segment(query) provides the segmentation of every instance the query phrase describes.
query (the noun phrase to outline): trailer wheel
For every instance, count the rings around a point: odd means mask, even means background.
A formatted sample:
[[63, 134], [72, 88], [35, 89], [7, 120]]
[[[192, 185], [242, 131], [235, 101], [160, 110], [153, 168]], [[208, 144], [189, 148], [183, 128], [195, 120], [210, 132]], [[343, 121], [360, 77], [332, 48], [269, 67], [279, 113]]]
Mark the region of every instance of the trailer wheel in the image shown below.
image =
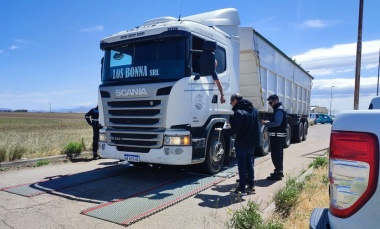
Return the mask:
[[287, 148], [290, 146], [291, 142], [291, 135], [292, 131], [291, 130], [289, 122], [287, 125], [287, 135], [284, 142], [284, 146], [282, 147]]
[[294, 126], [293, 138], [293, 142], [298, 143], [302, 141], [303, 133], [303, 125], [301, 121], [299, 124]]
[[258, 147], [256, 147], [254, 151], [254, 156], [256, 157], [260, 157], [268, 155], [269, 152], [267, 151], [265, 151], [264, 147], [260, 146]]
[[305, 141], [307, 139], [308, 131], [308, 122], [304, 122], [303, 125], [303, 132], [302, 141]]
[[270, 151], [270, 138], [268, 133], [268, 129], [264, 124], [261, 128], [262, 136], [262, 146], [256, 148], [254, 152], [254, 156], [258, 156], [259, 157], [268, 155]]
[[213, 174], [214, 174], [220, 171], [223, 165], [224, 160], [225, 156], [225, 143], [224, 139], [223, 134], [220, 133], [220, 131], [212, 130], [209, 137], [207, 144], [206, 158], [204, 163], [203, 164], [203, 170], [208, 173]]

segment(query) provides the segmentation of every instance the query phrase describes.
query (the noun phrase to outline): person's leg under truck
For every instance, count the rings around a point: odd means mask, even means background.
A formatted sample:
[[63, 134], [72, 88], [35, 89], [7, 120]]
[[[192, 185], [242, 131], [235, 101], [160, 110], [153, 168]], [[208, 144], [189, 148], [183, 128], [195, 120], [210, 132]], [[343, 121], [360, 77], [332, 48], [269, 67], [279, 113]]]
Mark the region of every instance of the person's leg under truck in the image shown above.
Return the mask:
[[271, 155], [272, 161], [274, 165], [276, 173], [277, 172], [283, 172], [283, 144], [284, 138], [282, 137], [270, 137]]
[[93, 149], [93, 155], [96, 156], [97, 154], [98, 149], [99, 133], [99, 129], [98, 127], [94, 127], [93, 125], [93, 141], [92, 145]]

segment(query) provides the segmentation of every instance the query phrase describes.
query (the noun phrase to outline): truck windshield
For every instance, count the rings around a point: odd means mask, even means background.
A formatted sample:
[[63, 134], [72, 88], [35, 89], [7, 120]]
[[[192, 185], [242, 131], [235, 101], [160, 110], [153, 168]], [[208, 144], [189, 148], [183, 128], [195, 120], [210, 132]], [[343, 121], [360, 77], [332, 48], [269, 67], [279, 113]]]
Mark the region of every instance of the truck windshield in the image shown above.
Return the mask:
[[105, 56], [103, 65], [102, 81], [122, 81], [139, 82], [148, 80], [161, 81], [170, 81], [179, 79], [185, 77], [185, 68], [186, 38], [177, 39], [164, 39], [147, 41], [112, 47], [105, 49]]

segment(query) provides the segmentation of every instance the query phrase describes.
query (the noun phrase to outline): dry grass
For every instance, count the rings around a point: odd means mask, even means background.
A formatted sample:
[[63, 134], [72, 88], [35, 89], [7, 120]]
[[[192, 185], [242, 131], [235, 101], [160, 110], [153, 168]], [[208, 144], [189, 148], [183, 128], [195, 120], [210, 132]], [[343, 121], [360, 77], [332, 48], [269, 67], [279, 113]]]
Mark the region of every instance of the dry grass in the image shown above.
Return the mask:
[[27, 112], [23, 113], [13, 112], [0, 112], [0, 152], [7, 152], [3, 160], [4, 162], [12, 159], [14, 149], [21, 148], [25, 150], [22, 156], [24, 158], [35, 158], [49, 156], [59, 155], [66, 144], [70, 142], [81, 142], [83, 140], [87, 148], [91, 148], [92, 138], [92, 129], [87, 123], [84, 118], [84, 114], [78, 113], [31, 113]]
[[324, 166], [314, 170], [313, 174], [310, 179], [306, 181], [304, 190], [300, 193], [299, 202], [295, 208], [291, 212], [291, 213], [283, 223], [285, 229], [287, 228], [292, 229], [298, 229], [309, 228], [309, 221], [311, 213], [314, 208], [329, 208], [328, 182], [328, 167]]

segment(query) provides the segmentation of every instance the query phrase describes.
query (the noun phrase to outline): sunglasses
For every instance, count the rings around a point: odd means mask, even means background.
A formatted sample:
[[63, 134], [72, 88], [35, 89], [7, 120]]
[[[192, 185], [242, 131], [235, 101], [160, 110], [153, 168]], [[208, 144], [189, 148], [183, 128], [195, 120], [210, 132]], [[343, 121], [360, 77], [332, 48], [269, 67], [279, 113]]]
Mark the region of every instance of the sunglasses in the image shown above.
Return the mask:
[[271, 101], [267, 103], [270, 105], [272, 105], [273, 102]]

